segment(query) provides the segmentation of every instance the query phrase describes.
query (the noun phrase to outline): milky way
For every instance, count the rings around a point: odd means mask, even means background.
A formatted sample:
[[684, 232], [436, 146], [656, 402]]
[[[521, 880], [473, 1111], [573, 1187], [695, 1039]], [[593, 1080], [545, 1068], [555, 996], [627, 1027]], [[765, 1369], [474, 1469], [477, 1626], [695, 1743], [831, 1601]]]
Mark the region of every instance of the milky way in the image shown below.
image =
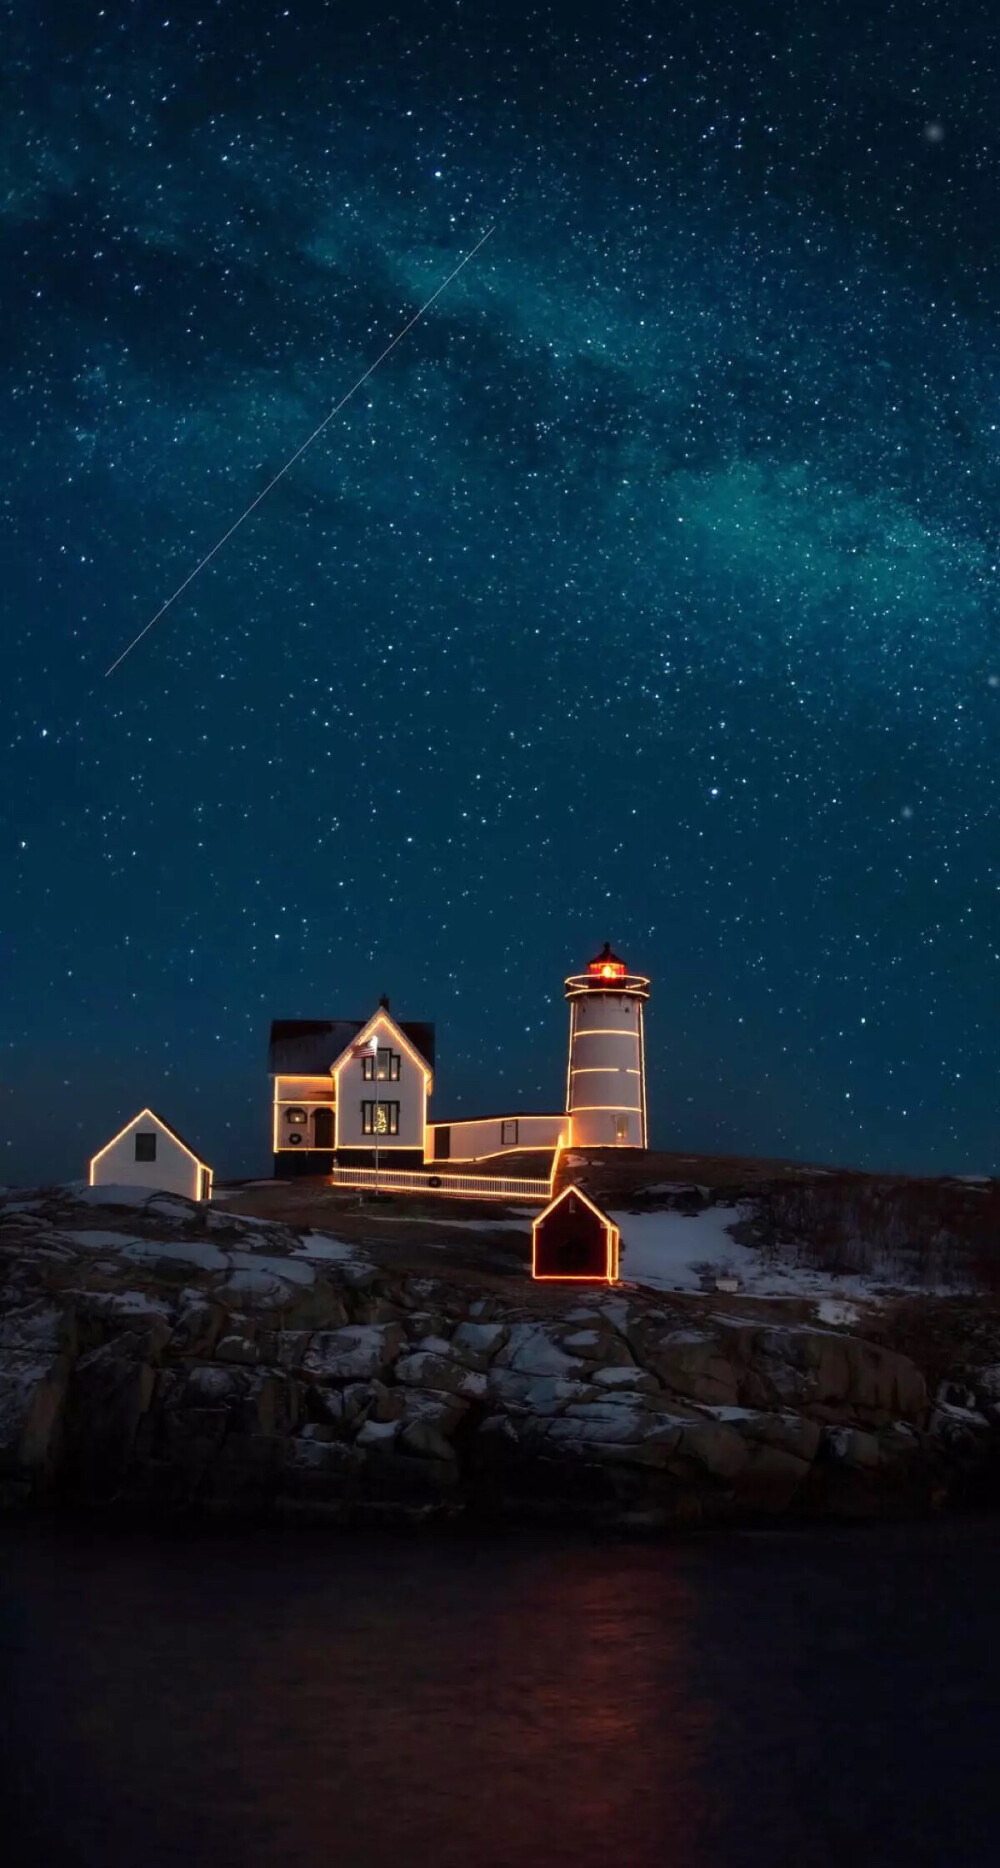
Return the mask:
[[[1, 1177], [66, 1176], [141, 1102], [158, 1105], [226, 1173], [267, 1171], [266, 1029], [271, 1016], [363, 1017], [383, 989], [402, 1016], [437, 1021], [440, 1062], [433, 1114], [559, 1106], [565, 1077], [563, 978], [607, 938], [654, 981], [648, 1024], [651, 1128], [657, 1145], [953, 1171], [996, 1170], [998, 929], [996, 542], [1000, 464], [998, 33], [985, 6], [845, 5], [818, 23], [797, 7], [371, 6], [220, 4], [8, 10], [2, 192], [4, 537]], [[489, 244], [108, 683], [102, 672], [487, 226]]]

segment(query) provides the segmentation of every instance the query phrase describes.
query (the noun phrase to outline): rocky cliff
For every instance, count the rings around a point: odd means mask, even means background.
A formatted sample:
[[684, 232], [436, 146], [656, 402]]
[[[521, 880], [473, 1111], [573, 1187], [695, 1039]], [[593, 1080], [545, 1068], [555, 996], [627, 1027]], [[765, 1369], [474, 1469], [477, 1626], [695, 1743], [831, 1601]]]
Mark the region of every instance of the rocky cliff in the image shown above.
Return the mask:
[[417, 1274], [373, 1263], [360, 1247], [159, 1197], [102, 1212], [91, 1196], [51, 1192], [6, 1201], [0, 1210], [0, 1489], [7, 1505], [50, 1500], [179, 1513], [278, 1514], [344, 1521], [435, 1516], [659, 1526], [916, 1511], [992, 1493], [1000, 1427], [1000, 1324], [981, 1314], [975, 1356], [935, 1357], [932, 1400], [918, 1361], [883, 1340], [817, 1325], [774, 1305], [692, 1298], [668, 1300], [637, 1288], [581, 1293], [508, 1281]]

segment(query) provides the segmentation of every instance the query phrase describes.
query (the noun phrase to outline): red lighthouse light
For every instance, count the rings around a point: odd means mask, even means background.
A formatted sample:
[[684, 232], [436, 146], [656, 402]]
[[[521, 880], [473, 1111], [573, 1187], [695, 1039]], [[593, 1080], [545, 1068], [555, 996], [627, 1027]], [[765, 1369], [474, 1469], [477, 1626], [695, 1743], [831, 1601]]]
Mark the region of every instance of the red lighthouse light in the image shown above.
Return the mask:
[[588, 964], [588, 975], [605, 980], [622, 979], [626, 977], [626, 967], [624, 962], [612, 952], [609, 943], [605, 943], [601, 953]]

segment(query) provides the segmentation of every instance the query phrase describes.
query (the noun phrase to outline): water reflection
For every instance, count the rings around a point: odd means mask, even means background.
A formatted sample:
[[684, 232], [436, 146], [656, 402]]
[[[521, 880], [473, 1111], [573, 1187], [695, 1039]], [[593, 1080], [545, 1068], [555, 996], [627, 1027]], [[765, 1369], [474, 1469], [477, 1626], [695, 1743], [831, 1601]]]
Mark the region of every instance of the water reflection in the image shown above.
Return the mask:
[[309, 1865], [334, 1861], [375, 1868], [402, 1860], [480, 1868], [532, 1861], [556, 1867], [612, 1857], [617, 1868], [673, 1859], [699, 1867], [703, 1796], [697, 1780], [709, 1715], [692, 1673], [693, 1592], [681, 1555], [556, 1545], [286, 1544], [273, 1540], [165, 1547], [133, 1539], [126, 1545], [75, 1542], [12, 1552], [4, 1618], [21, 1703], [20, 1762], [47, 1754], [58, 1788], [27, 1824], [46, 1860], [156, 1866], [176, 1862]]
[[[688, 1689], [685, 1630], [691, 1624], [692, 1596], [679, 1559], [668, 1560], [623, 1589], [620, 1568], [607, 1551], [514, 1548], [430, 1552], [421, 1547], [376, 1566], [345, 1604], [342, 1571], [310, 1596], [309, 1617], [295, 1616], [256, 1649], [247, 1702], [255, 1709], [243, 1727], [251, 1757], [268, 1759], [277, 1708], [282, 1722], [282, 1756], [253, 1786], [283, 1860], [314, 1862], [332, 1834], [350, 1862], [397, 1862], [401, 1856], [441, 1864], [583, 1863], [612, 1852], [622, 1868], [648, 1864], [662, 1849], [697, 1868], [700, 1794], [695, 1787], [701, 1713]], [[296, 1761], [296, 1791], [289, 1799], [288, 1760]]]
[[772, 1868], [775, 1861], [830, 1868], [854, 1857], [867, 1868], [993, 1867], [1000, 1817], [991, 1657], [1000, 1642], [996, 1525], [732, 1540], [712, 1546], [602, 1546], [553, 1540], [470, 1543], [226, 1535], [146, 1538], [8, 1526], [0, 1574], [0, 1704], [5, 1708], [0, 1785], [5, 1868], [167, 1868], [168, 1864], [285, 1868], [564, 1868]]

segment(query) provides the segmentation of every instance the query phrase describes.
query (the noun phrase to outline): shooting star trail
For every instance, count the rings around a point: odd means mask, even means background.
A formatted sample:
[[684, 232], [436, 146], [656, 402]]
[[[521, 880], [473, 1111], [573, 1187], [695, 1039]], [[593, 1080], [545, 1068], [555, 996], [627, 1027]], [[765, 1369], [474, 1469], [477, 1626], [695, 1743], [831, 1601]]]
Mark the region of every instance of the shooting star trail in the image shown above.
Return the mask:
[[352, 385], [309, 436], [292, 455], [223, 535], [106, 670], [104, 678], [110, 677], [132, 651], [240, 527], [274, 487], [301, 457], [347, 403], [420, 320], [449, 285], [475, 256], [495, 229], [494, 222], [374, 361]]

